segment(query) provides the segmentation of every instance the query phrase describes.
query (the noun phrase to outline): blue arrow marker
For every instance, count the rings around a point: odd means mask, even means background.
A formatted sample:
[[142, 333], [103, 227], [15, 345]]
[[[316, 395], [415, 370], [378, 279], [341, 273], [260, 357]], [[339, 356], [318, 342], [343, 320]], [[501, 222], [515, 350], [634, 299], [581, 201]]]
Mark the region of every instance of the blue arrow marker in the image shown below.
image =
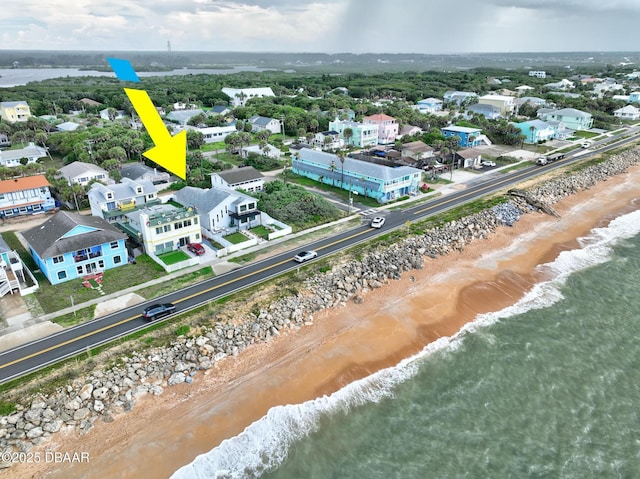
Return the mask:
[[120, 81], [140, 82], [140, 80], [131, 64], [128, 60], [123, 59], [111, 58], [107, 58], [108, 61], [111, 67]]

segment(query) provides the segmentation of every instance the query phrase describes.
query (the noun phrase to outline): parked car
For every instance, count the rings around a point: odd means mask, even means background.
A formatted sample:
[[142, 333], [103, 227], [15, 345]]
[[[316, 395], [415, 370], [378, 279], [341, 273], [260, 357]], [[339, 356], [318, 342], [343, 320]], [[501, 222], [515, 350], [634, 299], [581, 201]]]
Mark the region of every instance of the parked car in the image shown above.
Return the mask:
[[196, 255], [199, 256], [203, 255], [207, 252], [206, 251], [204, 247], [201, 243], [191, 243], [187, 244], [187, 249], [192, 252]]
[[310, 250], [308, 251], [303, 251], [298, 254], [294, 257], [294, 260], [299, 263], [302, 263], [317, 257], [318, 256], [317, 252]]
[[484, 160], [482, 160], [481, 163], [482, 166], [493, 167], [497, 166], [496, 165], [496, 163], [492, 161]]
[[152, 321], [160, 317], [169, 315], [175, 312], [176, 308], [174, 304], [170, 303], [165, 303], [163, 304], [156, 304], [149, 306], [143, 310], [142, 317], [148, 321]]
[[380, 228], [384, 225], [385, 221], [385, 218], [383, 217], [374, 217], [371, 222], [370, 225], [371, 227], [376, 228]]

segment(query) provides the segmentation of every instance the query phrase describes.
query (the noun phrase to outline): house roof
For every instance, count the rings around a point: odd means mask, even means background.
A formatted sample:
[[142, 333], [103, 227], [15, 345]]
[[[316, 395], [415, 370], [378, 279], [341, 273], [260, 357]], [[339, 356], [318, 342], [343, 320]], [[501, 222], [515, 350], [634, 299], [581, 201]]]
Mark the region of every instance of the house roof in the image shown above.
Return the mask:
[[184, 206], [193, 206], [202, 214], [206, 214], [218, 205], [230, 197], [237, 198], [250, 199], [251, 197], [240, 192], [229, 189], [217, 187], [209, 189], [204, 189], [188, 186], [174, 193], [176, 201]]
[[264, 175], [253, 167], [248, 166], [241, 168], [236, 168], [229, 170], [217, 173], [220, 178], [230, 185], [234, 185], [235, 184], [253, 180], [258, 180], [265, 177]]
[[10, 108], [23, 105], [28, 105], [26, 101], [3, 101], [5, 102], [0, 102], [0, 106], [4, 108]]
[[417, 101], [418, 104], [441, 104], [444, 102], [443, 101], [437, 98], [431, 97], [428, 98], [427, 98]]
[[417, 126], [406, 124], [408, 125], [404, 125], [400, 128], [399, 135], [403, 135], [414, 132], [421, 132], [422, 130], [423, 129]]
[[102, 168], [96, 165], [79, 161], [75, 161], [63, 167], [59, 170], [64, 176], [68, 177], [73, 178], [82, 174], [89, 173], [102, 173], [108, 176], [108, 172]]
[[343, 165], [341, 165], [340, 159], [335, 155], [306, 148], [302, 148], [299, 153], [301, 159], [314, 162], [328, 168], [332, 162], [341, 170], [344, 165], [344, 170], [359, 176], [369, 176], [380, 180], [387, 181], [404, 177], [421, 171], [417, 169], [405, 166], [395, 167], [388, 167], [386, 166], [346, 157]]
[[193, 109], [191, 110], [179, 110], [170, 112], [167, 116], [167, 118], [180, 122], [186, 122], [193, 117], [204, 113], [204, 111], [200, 109]]
[[67, 121], [69, 122], [64, 122], [57, 125], [56, 126], [57, 129], [61, 131], [75, 131], [78, 127], [82, 126], [80, 124], [73, 122]]
[[[40, 225], [23, 232], [23, 236], [41, 258], [47, 258], [60, 255], [82, 249], [100, 245], [127, 238], [127, 235], [108, 223], [100, 217], [75, 214], [65, 211], [60, 211]], [[80, 226], [76, 234], [66, 237], [64, 236]]]
[[151, 193], [157, 193], [157, 189], [150, 180], [131, 180], [125, 177], [119, 183], [107, 186], [103, 185], [100, 183], [93, 183], [89, 191], [89, 196], [95, 198], [95, 195], [100, 195], [99, 201], [105, 201], [107, 191], [108, 192], [112, 192], [115, 200], [122, 200], [140, 196], [140, 194], [136, 193], [134, 188], [138, 185], [142, 186], [143, 193], [141, 194], [147, 195]]
[[614, 111], [614, 113], [628, 113], [635, 114], [640, 113], [640, 109], [636, 108], [636, 107], [631, 105], [627, 105], [627, 106], [621, 108]]
[[482, 153], [478, 150], [473, 148], [466, 148], [468, 149], [464, 149], [456, 151], [455, 153], [465, 159], [478, 158], [481, 154]]
[[577, 117], [588, 118], [592, 116], [590, 113], [583, 112], [583, 111], [572, 108], [562, 108], [564, 109], [554, 110], [546, 114], [560, 116], [564, 116]]
[[389, 121], [393, 121], [397, 120], [395, 118], [385, 114], [379, 113], [381, 114], [376, 114], [369, 116], [363, 118], [363, 121], [368, 120], [368, 121], [377, 122]]
[[0, 235], [0, 253], [2, 253], [12, 251], [12, 250], [7, 244], [4, 239]]
[[33, 176], [29, 176], [17, 178], [9, 180], [0, 181], [0, 194], [15, 192], [37, 188], [46, 187], [50, 187], [49, 183], [44, 175], [37, 175]]
[[83, 98], [78, 101], [82, 102], [84, 104], [91, 106], [99, 106], [103, 104], [99, 102], [89, 98]]
[[32, 143], [26, 147], [19, 149], [8, 150], [4, 150], [0, 152], [0, 159], [5, 161], [10, 160], [25, 158], [41, 158], [46, 156], [46, 150], [43, 148]]
[[121, 172], [122, 176], [133, 180], [137, 180], [142, 177], [146, 175], [158, 176], [162, 177], [166, 177], [171, 176], [167, 173], [158, 171], [153, 168], [141, 163], [132, 163], [130, 164], [126, 164], [121, 167]]
[[547, 122], [537, 119], [533, 119], [535, 120], [531, 120], [515, 124], [518, 128], [528, 130], [532, 126], [537, 130], [541, 130], [546, 129], [551, 127]]
[[494, 105], [488, 104], [478, 103], [474, 103], [476, 104], [469, 105], [466, 109], [475, 112], [481, 112], [488, 113], [486, 112], [495, 113], [500, 113], [500, 108]]
[[403, 144], [402, 147], [403, 150], [408, 150], [419, 153], [430, 151], [434, 151], [434, 148], [419, 140], [418, 141], [408, 142]]
[[267, 126], [273, 119], [272, 118], [264, 117], [256, 115], [249, 118], [248, 121], [253, 125]]
[[481, 128], [474, 128], [458, 126], [453, 125], [446, 127], [440, 129], [443, 131], [449, 131], [463, 133], [472, 134], [476, 133], [481, 132]]
[[229, 107], [228, 107], [224, 105], [214, 105], [209, 111], [209, 113], [213, 113], [220, 114], [225, 112], [230, 111]]

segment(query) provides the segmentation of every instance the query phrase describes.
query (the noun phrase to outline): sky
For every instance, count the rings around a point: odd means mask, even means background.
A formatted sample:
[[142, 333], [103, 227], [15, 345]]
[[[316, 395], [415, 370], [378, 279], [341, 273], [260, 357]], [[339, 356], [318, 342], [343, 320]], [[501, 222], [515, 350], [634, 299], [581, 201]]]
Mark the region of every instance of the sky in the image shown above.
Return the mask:
[[132, 51], [164, 51], [169, 41], [173, 51], [315, 52], [324, 53], [428, 53], [598, 51], [640, 51], [640, 38], [635, 34], [640, 18], [640, 0], [296, 0], [242, 0], [238, 1], [190, 0], [3, 0], [0, 9], [0, 49]]

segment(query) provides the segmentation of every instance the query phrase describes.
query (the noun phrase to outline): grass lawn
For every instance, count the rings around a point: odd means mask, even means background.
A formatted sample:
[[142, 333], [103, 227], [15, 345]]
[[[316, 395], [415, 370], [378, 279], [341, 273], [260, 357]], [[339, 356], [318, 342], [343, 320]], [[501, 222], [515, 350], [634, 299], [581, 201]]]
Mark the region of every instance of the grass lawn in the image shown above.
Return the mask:
[[177, 290], [215, 276], [215, 274], [211, 266], [207, 266], [197, 271], [192, 272], [181, 276], [174, 279], [170, 282], [165, 282], [149, 286], [138, 290], [137, 293], [146, 299], [151, 299]]
[[163, 262], [168, 265], [176, 264], [177, 263], [189, 259], [189, 256], [182, 251], [178, 250], [177, 251], [173, 251], [159, 255], [158, 254], [158, 258]]
[[268, 236], [270, 232], [265, 226], [260, 225], [249, 230], [261, 238], [266, 239], [268, 239]]
[[[329, 192], [338, 197], [346, 204], [349, 202], [349, 191], [336, 187], [315, 181], [309, 178], [297, 175], [288, 170], [286, 173], [286, 180], [290, 182], [303, 186], [307, 186]], [[366, 206], [375, 207], [381, 206], [375, 199], [358, 194], [360, 195], [351, 195], [355, 202]], [[278, 178], [284, 179], [281, 173]], [[339, 184], [339, 179], [337, 179], [335, 184]]]
[[579, 131], [575, 131], [574, 136], [580, 138], [593, 138], [602, 134], [598, 133], [581, 130], [577, 130]]
[[225, 239], [233, 244], [239, 244], [249, 240], [249, 238], [243, 234], [238, 232], [227, 235], [228, 236], [224, 236], [224, 240]]
[[220, 141], [222, 142], [218, 142], [206, 144], [203, 144], [199, 151], [204, 152], [218, 150], [224, 150], [226, 147], [224, 141]]
[[[100, 291], [83, 286], [82, 279], [76, 279], [53, 286], [41, 272], [35, 272], [39, 269], [13, 232], [4, 232], [2, 236], [10, 248], [16, 250], [24, 263], [34, 275], [39, 283], [39, 291], [30, 296], [36, 299], [45, 314], [54, 312], [71, 306], [71, 296], [75, 305], [79, 305], [84, 302], [101, 297]], [[128, 287], [143, 283], [162, 276], [166, 274], [163, 268], [145, 254], [136, 258], [136, 265], [128, 264], [105, 271], [102, 283], [102, 289], [105, 294], [115, 293]]]

